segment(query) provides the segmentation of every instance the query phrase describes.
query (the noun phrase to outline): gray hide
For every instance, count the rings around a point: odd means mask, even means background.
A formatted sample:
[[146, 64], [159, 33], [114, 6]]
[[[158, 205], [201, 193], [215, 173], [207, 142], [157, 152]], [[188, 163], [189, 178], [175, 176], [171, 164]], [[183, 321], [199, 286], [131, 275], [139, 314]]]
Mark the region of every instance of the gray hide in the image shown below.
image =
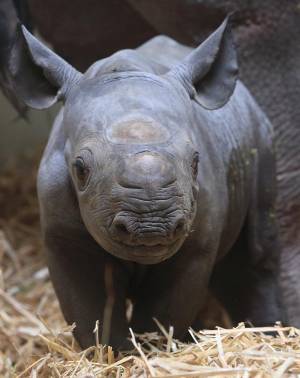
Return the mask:
[[[275, 186], [275, 168], [271, 125], [243, 84], [237, 80], [237, 63], [229, 26], [226, 19], [219, 28], [195, 50], [191, 50], [166, 37], [156, 37], [136, 50], [124, 50], [95, 63], [83, 75], [47, 48], [24, 29], [20, 32], [12, 57], [10, 68], [17, 92], [28, 106], [43, 109], [62, 99], [64, 106], [56, 120], [39, 169], [38, 186], [42, 226], [50, 272], [65, 318], [69, 323], [76, 322], [75, 335], [81, 346], [86, 347], [94, 343], [93, 327], [98, 319], [105, 330], [102, 340], [120, 349], [128, 346], [126, 339], [129, 324], [136, 332], [151, 331], [155, 326], [151, 318], [156, 317], [167, 327], [173, 324], [176, 337], [185, 338], [189, 326], [201, 327], [200, 313], [206, 301], [207, 290], [214, 270], [213, 289], [227, 309], [234, 321], [249, 320], [257, 325], [270, 324], [283, 319], [278, 286], [278, 262], [277, 233], [274, 216]], [[127, 297], [133, 302], [133, 315], [129, 322], [125, 314]], [[103, 316], [108, 303], [112, 308], [109, 328]]]

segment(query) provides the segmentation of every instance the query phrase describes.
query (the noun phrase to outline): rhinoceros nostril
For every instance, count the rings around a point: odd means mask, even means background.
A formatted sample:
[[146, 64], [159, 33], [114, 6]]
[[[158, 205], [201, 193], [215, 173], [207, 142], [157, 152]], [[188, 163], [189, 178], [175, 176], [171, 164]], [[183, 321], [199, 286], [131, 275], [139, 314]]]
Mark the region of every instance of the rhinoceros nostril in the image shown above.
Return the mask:
[[181, 217], [175, 222], [174, 227], [173, 235], [174, 237], [178, 237], [181, 236], [184, 231], [185, 227], [185, 221], [183, 217]]
[[114, 234], [119, 238], [122, 239], [128, 239], [129, 236], [130, 238], [131, 233], [128, 228], [126, 224], [126, 220], [124, 219], [115, 219], [113, 222], [112, 226]]
[[119, 242], [132, 246], [135, 245], [154, 246], [161, 245], [167, 245], [172, 243], [181, 238], [185, 233], [186, 226], [185, 221], [185, 217], [180, 214], [172, 218], [167, 222], [163, 219], [159, 221], [151, 219], [145, 220], [145, 218], [134, 218], [118, 214], [115, 217], [110, 227], [110, 231], [112, 238]]
[[124, 224], [118, 224], [114, 227], [118, 230], [117, 231], [122, 233], [129, 234], [129, 232], [127, 228]]

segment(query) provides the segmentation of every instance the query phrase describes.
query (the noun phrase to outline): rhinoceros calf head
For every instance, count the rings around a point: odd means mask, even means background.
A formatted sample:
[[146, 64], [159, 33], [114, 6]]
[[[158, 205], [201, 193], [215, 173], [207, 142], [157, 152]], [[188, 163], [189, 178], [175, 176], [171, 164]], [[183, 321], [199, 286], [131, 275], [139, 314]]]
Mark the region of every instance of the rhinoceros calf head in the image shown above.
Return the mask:
[[64, 117], [64, 124], [69, 136], [66, 148], [66, 156], [77, 195], [83, 220], [87, 228], [96, 241], [108, 251], [119, 257], [141, 262], [156, 262], [166, 258], [175, 253], [181, 245], [190, 229], [195, 213], [195, 198], [197, 191], [196, 183], [198, 155], [189, 136], [182, 125], [190, 121], [185, 97], [164, 80], [147, 73], [117, 73], [117, 74], [83, 80], [71, 91], [65, 104]]
[[[141, 263], [157, 263], [173, 255], [180, 247], [191, 229], [196, 211], [196, 199], [199, 188], [197, 180], [198, 153], [194, 142], [195, 124], [191, 99], [196, 93], [195, 85], [201, 77], [203, 89], [198, 92], [197, 101], [207, 108], [216, 108], [225, 103], [233, 90], [237, 67], [228, 67], [222, 60], [223, 54], [227, 59], [228, 51], [220, 54], [220, 49], [226, 30], [226, 21], [208, 40], [171, 71], [158, 75], [131, 51], [123, 62], [118, 68], [113, 64], [98, 62], [82, 75], [42, 44], [24, 29], [20, 34], [11, 64], [11, 71], [16, 79], [17, 91], [29, 106], [42, 109], [48, 107], [61, 98], [64, 102], [62, 126], [65, 136], [65, 157], [77, 196], [82, 218], [88, 231], [103, 248], [117, 257]], [[219, 75], [212, 74], [215, 69]]]

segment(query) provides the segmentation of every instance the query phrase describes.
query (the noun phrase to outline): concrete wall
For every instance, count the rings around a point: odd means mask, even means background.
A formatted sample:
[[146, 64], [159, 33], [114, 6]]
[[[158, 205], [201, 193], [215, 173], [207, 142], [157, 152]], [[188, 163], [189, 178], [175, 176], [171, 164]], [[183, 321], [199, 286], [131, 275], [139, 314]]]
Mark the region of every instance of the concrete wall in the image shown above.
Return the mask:
[[30, 110], [28, 113], [28, 122], [20, 118], [17, 113], [0, 91], [0, 170], [14, 162], [20, 163], [25, 160], [32, 157], [37, 156], [38, 152], [44, 147], [55, 116], [60, 106], [53, 107], [52, 109], [45, 111], [36, 111]]

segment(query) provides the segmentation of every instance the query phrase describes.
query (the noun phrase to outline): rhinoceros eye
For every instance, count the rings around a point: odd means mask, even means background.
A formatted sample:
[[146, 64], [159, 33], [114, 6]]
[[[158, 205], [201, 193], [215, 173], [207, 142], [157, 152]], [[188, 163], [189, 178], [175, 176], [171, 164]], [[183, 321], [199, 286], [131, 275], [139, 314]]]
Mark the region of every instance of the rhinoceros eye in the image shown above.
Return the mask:
[[198, 174], [198, 169], [199, 155], [197, 151], [195, 154], [194, 152], [192, 163], [191, 165], [193, 178], [196, 179]]
[[82, 157], [77, 157], [74, 162], [73, 165], [74, 172], [76, 177], [78, 189], [83, 191], [86, 187], [88, 183], [90, 175], [90, 169], [89, 167]]

